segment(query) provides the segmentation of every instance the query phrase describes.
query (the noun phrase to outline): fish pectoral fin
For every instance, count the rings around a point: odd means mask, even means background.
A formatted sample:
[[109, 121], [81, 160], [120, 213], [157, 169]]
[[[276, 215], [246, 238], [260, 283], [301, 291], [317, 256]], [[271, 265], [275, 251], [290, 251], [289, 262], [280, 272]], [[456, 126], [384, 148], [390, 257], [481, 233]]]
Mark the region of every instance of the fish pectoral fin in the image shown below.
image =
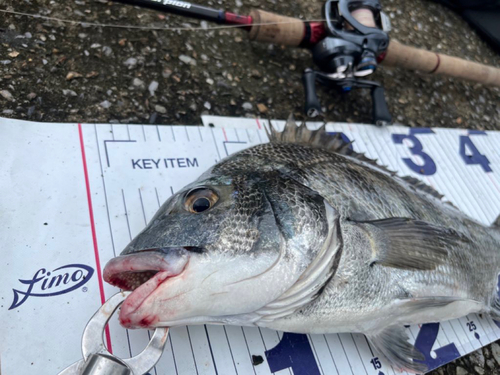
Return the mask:
[[387, 327], [381, 331], [364, 333], [376, 350], [387, 358], [393, 365], [399, 369], [416, 373], [424, 373], [428, 370], [426, 365], [422, 362], [425, 358], [423, 354], [408, 341], [409, 338], [404, 327], [395, 325]]
[[412, 270], [432, 270], [447, 260], [449, 248], [463, 242], [471, 242], [467, 237], [450, 228], [436, 226], [427, 222], [408, 218], [391, 218], [379, 220], [362, 222], [356, 222], [369, 236], [373, 254], [372, 260], [370, 265], [379, 264], [389, 267]]

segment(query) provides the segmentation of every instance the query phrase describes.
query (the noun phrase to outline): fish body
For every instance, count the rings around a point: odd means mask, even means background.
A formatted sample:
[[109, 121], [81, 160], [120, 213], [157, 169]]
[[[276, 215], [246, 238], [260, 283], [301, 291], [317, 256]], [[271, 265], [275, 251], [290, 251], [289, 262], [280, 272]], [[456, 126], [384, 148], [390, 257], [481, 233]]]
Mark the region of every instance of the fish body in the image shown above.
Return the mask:
[[468, 217], [450, 204], [442, 202], [440, 195], [431, 188], [412, 178], [402, 178], [354, 151], [338, 137], [329, 136], [323, 128], [315, 132], [288, 122], [283, 133], [272, 132], [270, 143], [255, 146], [224, 159], [168, 200], [147, 226], [118, 257], [108, 263], [104, 272], [105, 281], [127, 290], [135, 290], [124, 303], [120, 315], [121, 324], [129, 328], [204, 324], [228, 324], [266, 327], [289, 332], [312, 333], [361, 332], [397, 367], [414, 372], [425, 371], [422, 354], [407, 341], [404, 325], [444, 321], [479, 311], [500, 318], [500, 306], [496, 287], [500, 270], [500, 231], [498, 225], [487, 227]]

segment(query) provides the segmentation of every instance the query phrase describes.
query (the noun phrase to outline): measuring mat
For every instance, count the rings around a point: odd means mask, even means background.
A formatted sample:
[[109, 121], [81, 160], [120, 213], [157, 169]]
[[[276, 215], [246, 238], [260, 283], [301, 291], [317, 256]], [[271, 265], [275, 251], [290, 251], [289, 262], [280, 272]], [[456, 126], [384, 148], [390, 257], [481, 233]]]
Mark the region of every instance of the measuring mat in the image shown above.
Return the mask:
[[[204, 126], [178, 126], [39, 123], [0, 119], [0, 232], [1, 236], [0, 309], [0, 363], [2, 375], [23, 374], [54, 375], [81, 358], [81, 336], [87, 322], [102, 303], [119, 290], [102, 281], [102, 269], [107, 261], [119, 254], [134, 236], [140, 232], [165, 200], [223, 158], [242, 149], [268, 141], [265, 120], [203, 116]], [[362, 334], [301, 335], [256, 328], [208, 325], [172, 328], [164, 354], [150, 374], [234, 374], [243, 375], [284, 374], [307, 375], [329, 374], [376, 375], [399, 374], [372, 348]], [[489, 226], [500, 213], [500, 132], [393, 126], [382, 128], [366, 125], [337, 123], [328, 125], [328, 131], [341, 133], [344, 140], [353, 141], [354, 150], [365, 154], [400, 174], [419, 178], [436, 189], [465, 213]], [[456, 320], [407, 328], [411, 340], [424, 355], [431, 370], [500, 338], [500, 324], [488, 317], [472, 314]], [[125, 330], [113, 316], [104, 339], [110, 351], [122, 359], [136, 355], [146, 347], [152, 332], [145, 330]], [[272, 121], [272, 125], [282, 129], [284, 121]]]

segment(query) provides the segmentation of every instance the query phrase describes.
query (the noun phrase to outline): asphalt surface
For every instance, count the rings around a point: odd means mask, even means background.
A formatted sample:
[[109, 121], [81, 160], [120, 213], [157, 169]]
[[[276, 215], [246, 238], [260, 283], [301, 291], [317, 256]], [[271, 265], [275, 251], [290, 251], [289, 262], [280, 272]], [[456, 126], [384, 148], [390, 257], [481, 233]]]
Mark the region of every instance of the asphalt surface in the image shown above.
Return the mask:
[[[310, 51], [249, 42], [243, 30], [210, 30], [215, 25], [100, 0], [51, 1], [47, 0], [0, 0], [0, 8], [9, 10], [83, 22], [76, 24], [9, 14], [0, 14], [0, 116], [28, 120], [54, 122], [108, 122], [201, 125], [200, 115], [206, 114], [249, 117], [260, 116], [285, 119], [291, 113], [302, 119], [304, 95], [301, 78], [303, 70], [312, 66]], [[381, 67], [371, 78], [384, 84], [389, 108], [396, 122], [410, 126], [453, 127], [500, 130], [500, 90], [458, 80]], [[424, 0], [383, 0], [383, 6], [392, 23], [391, 37], [404, 43], [500, 67], [500, 57], [455, 13], [435, 3]], [[366, 90], [354, 91], [346, 95], [318, 87], [319, 98], [326, 109], [325, 120], [370, 123], [371, 119], [371, 96]], [[291, 3], [285, 0], [200, 0], [196, 2], [245, 15], [253, 7], [306, 19], [318, 19], [321, 14], [322, 2], [298, 0]], [[491, 346], [443, 367], [431, 374], [500, 374], [500, 346]], [[185, 31], [153, 30], [92, 26], [87, 23], [157, 27], [184, 27]], [[188, 30], [200, 26], [207, 28], [203, 30]]]

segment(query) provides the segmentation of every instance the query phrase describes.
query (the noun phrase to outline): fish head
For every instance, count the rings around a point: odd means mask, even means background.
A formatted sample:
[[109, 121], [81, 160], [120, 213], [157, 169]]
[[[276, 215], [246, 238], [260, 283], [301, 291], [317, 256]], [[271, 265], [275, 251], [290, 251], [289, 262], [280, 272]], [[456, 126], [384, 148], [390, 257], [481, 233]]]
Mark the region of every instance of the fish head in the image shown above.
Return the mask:
[[149, 328], [196, 324], [219, 324], [252, 325], [262, 317], [258, 312], [282, 297], [299, 279], [322, 246], [328, 234], [325, 206], [321, 197], [303, 186], [276, 174], [242, 174], [208, 176], [191, 184], [169, 198], [142, 232], [137, 235], [119, 256], [109, 261], [104, 270], [104, 280], [122, 289], [133, 291], [123, 303], [119, 314], [120, 323], [126, 328]]

